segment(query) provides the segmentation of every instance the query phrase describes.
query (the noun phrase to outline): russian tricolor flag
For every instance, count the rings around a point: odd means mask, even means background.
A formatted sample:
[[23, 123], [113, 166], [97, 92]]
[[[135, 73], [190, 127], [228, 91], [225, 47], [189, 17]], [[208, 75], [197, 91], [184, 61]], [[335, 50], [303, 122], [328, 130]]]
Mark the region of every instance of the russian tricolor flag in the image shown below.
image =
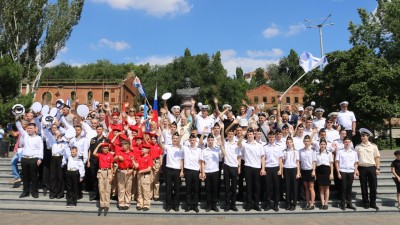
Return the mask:
[[154, 101], [153, 103], [152, 118], [151, 120], [157, 123], [158, 126], [158, 102], [157, 89], [157, 85], [156, 87]]

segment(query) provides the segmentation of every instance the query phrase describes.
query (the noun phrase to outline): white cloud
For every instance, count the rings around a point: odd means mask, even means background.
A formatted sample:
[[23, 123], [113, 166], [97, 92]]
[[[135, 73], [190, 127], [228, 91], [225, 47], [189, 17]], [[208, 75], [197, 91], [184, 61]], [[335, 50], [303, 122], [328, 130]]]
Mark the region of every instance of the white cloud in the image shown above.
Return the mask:
[[190, 12], [192, 5], [189, 5], [188, 0], [91, 0], [99, 3], [105, 3], [109, 4], [113, 8], [118, 9], [122, 9], [126, 10], [131, 9], [143, 11], [147, 14], [160, 17], [169, 14], [171, 15], [182, 14]]
[[285, 34], [285, 36], [292, 36], [301, 32], [305, 30], [306, 28], [306, 26], [302, 23], [297, 23], [299, 24], [291, 25], [290, 24], [289, 29]]
[[277, 59], [271, 58], [272, 59], [260, 58], [256, 59], [247, 57], [238, 57], [236, 51], [232, 49], [227, 49], [229, 50], [222, 50], [221, 53], [221, 59], [222, 63], [227, 71], [229, 76], [235, 75], [237, 66], [242, 68], [244, 72], [248, 72], [253, 71], [258, 68], [261, 67], [261, 68], [265, 68], [269, 65], [278, 63], [279, 59], [275, 58]]
[[98, 41], [97, 45], [91, 45], [91, 48], [95, 49], [107, 47], [114, 50], [121, 51], [127, 49], [131, 47], [130, 44], [124, 41], [116, 41], [114, 42], [109, 40], [105, 38], [103, 38]]
[[[151, 65], [165, 65], [171, 62], [172, 62], [175, 57], [173, 56], [149, 56], [151, 57], [143, 58], [138, 58], [136, 63], [139, 64], [145, 64], [149, 63]], [[124, 58], [130, 61], [131, 58]]]
[[270, 27], [266, 28], [262, 33], [265, 38], [271, 38], [276, 36], [280, 34], [280, 31], [277, 25], [273, 23]]
[[283, 55], [283, 51], [281, 49], [277, 48], [273, 48], [271, 51], [265, 50], [249, 50], [246, 52], [248, 56], [253, 58], [266, 57], [279, 57]]

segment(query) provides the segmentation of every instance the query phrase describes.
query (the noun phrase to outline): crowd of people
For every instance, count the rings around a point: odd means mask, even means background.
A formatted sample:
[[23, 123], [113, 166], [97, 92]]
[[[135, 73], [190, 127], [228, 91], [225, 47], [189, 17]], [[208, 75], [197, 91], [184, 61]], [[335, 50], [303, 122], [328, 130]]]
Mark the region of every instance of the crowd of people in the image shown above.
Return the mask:
[[[52, 200], [66, 197], [68, 207], [75, 207], [84, 189], [89, 192], [90, 201], [99, 200], [99, 216], [103, 211], [106, 216], [110, 206], [110, 199], [118, 200], [118, 210], [128, 210], [132, 203], [136, 200], [136, 210], [150, 211], [151, 201], [160, 201], [160, 174], [165, 182], [165, 211], [180, 211], [180, 187], [183, 178], [186, 185], [184, 212], [192, 211], [199, 212], [201, 182], [205, 182], [206, 204], [205, 212], [219, 211], [218, 202], [224, 202], [223, 211], [238, 211], [236, 200], [243, 200], [245, 211], [279, 210], [279, 203], [283, 198], [286, 203], [286, 210], [296, 210], [298, 199], [304, 196], [306, 203], [304, 210], [315, 210], [315, 195], [319, 196], [322, 211], [328, 209], [332, 180], [338, 193], [339, 207], [343, 210], [356, 208], [352, 203], [352, 189], [354, 178], [360, 179], [363, 207], [376, 209], [377, 177], [380, 173], [380, 154], [377, 146], [368, 140], [373, 134], [365, 128], [359, 129], [362, 142], [354, 147], [352, 139], [357, 134], [355, 114], [348, 110], [348, 102], [342, 101], [337, 112], [325, 113], [324, 109], [280, 104], [268, 110], [251, 107], [243, 101], [236, 117], [230, 104], [224, 104], [221, 110], [218, 99], [214, 99], [213, 111], [209, 105], [199, 105], [192, 99], [192, 107], [183, 109], [174, 105], [169, 111], [166, 100], [157, 115], [144, 111], [147, 107], [141, 105], [138, 109], [132, 108], [126, 103], [120, 108], [101, 103], [83, 119], [66, 104], [59, 105], [56, 116], [41, 115], [30, 111], [17, 117], [12, 135], [19, 137], [11, 163], [14, 177], [9, 183], [21, 182], [18, 164], [21, 163], [23, 188], [20, 198], [31, 196], [39, 198], [39, 185]], [[400, 152], [396, 152], [397, 161], [392, 162], [392, 171], [394, 175], [398, 193], [400, 193]]]

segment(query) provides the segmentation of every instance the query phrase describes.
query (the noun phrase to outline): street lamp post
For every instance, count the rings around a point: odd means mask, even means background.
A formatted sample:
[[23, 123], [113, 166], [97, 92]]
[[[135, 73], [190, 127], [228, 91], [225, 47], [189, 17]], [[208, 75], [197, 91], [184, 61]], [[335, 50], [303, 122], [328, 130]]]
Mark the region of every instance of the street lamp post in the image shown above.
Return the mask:
[[[331, 26], [335, 24], [333, 23], [326, 23], [327, 21], [331, 16], [331, 14], [329, 14], [326, 18], [318, 19], [313, 21], [308, 19], [306, 19], [304, 20], [310, 24], [306, 27], [309, 28], [318, 28], [319, 30], [320, 45], [321, 57], [325, 56], [324, 55], [323, 41], [323, 37], [322, 28], [326, 26]], [[319, 23], [315, 23], [319, 20], [323, 20], [323, 22], [318, 24]], [[321, 65], [321, 68], [323, 68], [323, 65]]]

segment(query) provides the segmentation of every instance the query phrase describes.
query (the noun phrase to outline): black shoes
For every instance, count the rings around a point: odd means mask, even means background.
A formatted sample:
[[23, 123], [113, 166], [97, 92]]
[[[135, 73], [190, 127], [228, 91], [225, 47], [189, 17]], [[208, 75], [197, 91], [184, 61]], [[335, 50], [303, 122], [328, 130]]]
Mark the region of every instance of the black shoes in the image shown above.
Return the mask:
[[233, 210], [235, 212], [239, 211], [238, 210], [238, 209], [234, 204], [232, 207], [231, 205], [231, 210]]
[[296, 206], [294, 204], [292, 207], [291, 205], [290, 211], [295, 211], [296, 210]]
[[274, 206], [273, 210], [276, 212], [280, 211], [279, 210], [279, 207], [278, 206]]
[[260, 207], [258, 206], [254, 206], [254, 210], [258, 211], [262, 211]]
[[352, 204], [349, 204], [348, 203], [347, 208], [351, 209], [355, 211], [356, 210], [356, 206], [355, 208]]
[[199, 209], [196, 205], [193, 209], [196, 213], [199, 213]]
[[371, 203], [370, 208], [372, 208], [378, 211], [379, 209], [379, 208], [376, 204], [372, 204]]
[[29, 197], [29, 193], [23, 193], [18, 197], [21, 198]]
[[220, 212], [219, 211], [218, 207], [214, 206], [212, 206], [211, 209], [212, 210], [216, 212]]
[[104, 207], [104, 216], [107, 216], [109, 209], [108, 207]]
[[192, 207], [187, 207], [186, 209], [185, 207], [185, 212], [189, 212], [191, 208]]
[[321, 210], [327, 210], [328, 209], [328, 205], [322, 205]]
[[270, 205], [267, 205], [264, 209], [264, 211], [269, 211], [271, 209]]
[[304, 210], [313, 210], [316, 208], [313, 206], [307, 205], [305, 209], [304, 207]]
[[230, 209], [230, 207], [229, 206], [225, 206], [224, 211], [224, 212], [228, 212]]
[[207, 206], [206, 211], [206, 212], [210, 212], [211, 211], [211, 207], [209, 206]]
[[179, 212], [179, 206], [175, 206], [174, 209], [175, 212]]
[[171, 206], [166, 206], [165, 210], [166, 212], [170, 212], [171, 208]]
[[34, 198], [38, 198], [38, 196], [39, 198], [38, 193], [32, 193], [32, 197]]
[[149, 209], [150, 208], [144, 207], [143, 206], [143, 211], [148, 211]]

